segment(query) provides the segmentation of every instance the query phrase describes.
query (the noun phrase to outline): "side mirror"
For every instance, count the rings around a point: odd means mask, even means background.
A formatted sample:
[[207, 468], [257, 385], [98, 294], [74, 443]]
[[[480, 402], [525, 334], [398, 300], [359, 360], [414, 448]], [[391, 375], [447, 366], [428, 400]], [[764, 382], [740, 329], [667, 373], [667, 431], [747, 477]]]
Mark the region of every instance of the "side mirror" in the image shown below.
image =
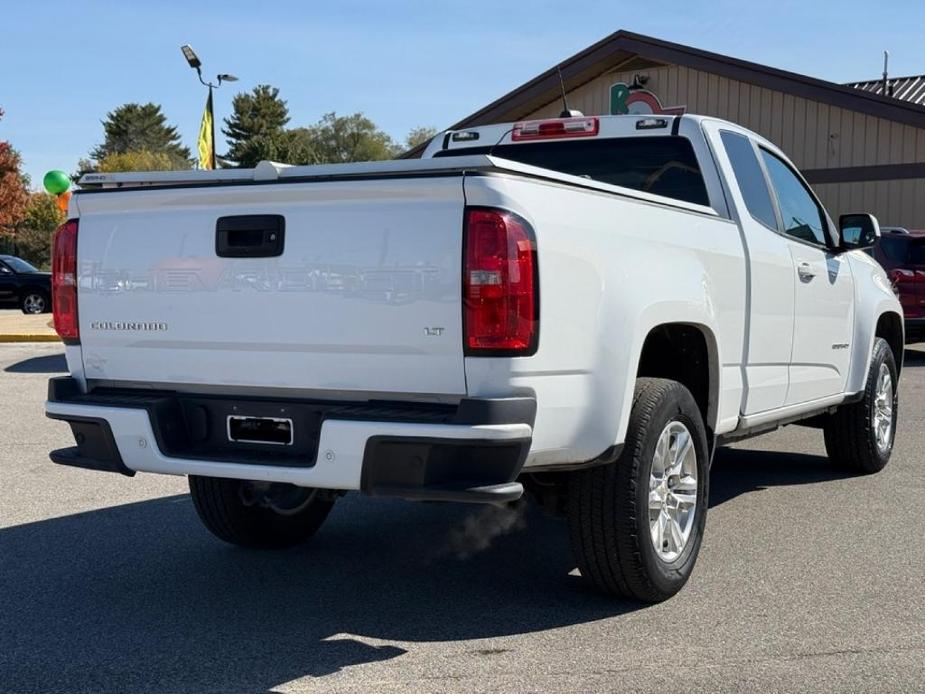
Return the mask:
[[871, 214], [848, 214], [839, 216], [839, 240], [840, 248], [844, 250], [850, 250], [871, 248], [881, 236], [878, 220]]

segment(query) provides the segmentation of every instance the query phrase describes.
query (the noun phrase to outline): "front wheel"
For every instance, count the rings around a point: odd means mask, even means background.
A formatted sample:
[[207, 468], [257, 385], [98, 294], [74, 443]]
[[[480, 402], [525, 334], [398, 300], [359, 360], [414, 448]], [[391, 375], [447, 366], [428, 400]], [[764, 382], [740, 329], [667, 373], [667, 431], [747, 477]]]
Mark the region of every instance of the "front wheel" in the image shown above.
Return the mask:
[[299, 544], [310, 538], [321, 526], [334, 504], [335, 494], [326, 490], [312, 489], [277, 483], [262, 483], [232, 479], [204, 477], [189, 475], [188, 482], [195, 508], [202, 522], [212, 534], [228, 543], [251, 548], [281, 548]]
[[686, 584], [698, 556], [706, 519], [708, 492], [708, 440], [701, 414], [692, 394], [680, 383], [664, 379], [640, 378], [637, 383], [624, 448], [617, 462], [572, 473], [569, 481], [568, 516], [572, 549], [582, 576], [602, 592], [649, 602], [659, 602], [676, 594]]
[[827, 417], [823, 426], [826, 451], [831, 461], [843, 468], [857, 472], [868, 474], [880, 471], [890, 459], [894, 443], [898, 410], [897, 368], [895, 358], [889, 345], [883, 338], [876, 338], [874, 344], [866, 386], [861, 400], [855, 403], [840, 406], [835, 413]]

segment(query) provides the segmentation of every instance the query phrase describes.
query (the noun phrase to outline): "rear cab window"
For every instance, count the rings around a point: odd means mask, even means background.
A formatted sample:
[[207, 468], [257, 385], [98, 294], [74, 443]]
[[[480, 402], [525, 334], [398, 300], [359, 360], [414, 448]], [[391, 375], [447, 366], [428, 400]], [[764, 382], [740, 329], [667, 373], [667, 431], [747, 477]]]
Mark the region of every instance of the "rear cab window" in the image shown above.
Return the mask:
[[764, 175], [751, 142], [743, 135], [723, 130], [720, 135], [734, 174], [748, 211], [752, 217], [772, 230], [777, 231], [778, 227], [770, 192]]
[[465, 156], [479, 154], [490, 154], [521, 163], [687, 202], [705, 206], [710, 205], [707, 189], [691, 143], [687, 138], [676, 136], [657, 136], [579, 140], [565, 140], [534, 142], [445, 150], [435, 153], [433, 157]]

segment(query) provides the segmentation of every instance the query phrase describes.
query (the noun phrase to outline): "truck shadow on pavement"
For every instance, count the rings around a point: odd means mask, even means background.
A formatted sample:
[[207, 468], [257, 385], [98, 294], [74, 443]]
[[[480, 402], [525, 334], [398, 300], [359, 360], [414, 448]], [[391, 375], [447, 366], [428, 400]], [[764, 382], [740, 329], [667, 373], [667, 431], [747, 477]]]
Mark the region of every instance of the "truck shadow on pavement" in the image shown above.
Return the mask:
[[710, 508], [714, 507], [747, 493], [758, 492], [774, 487], [817, 483], [850, 478], [852, 474], [834, 467], [826, 457], [807, 454], [723, 447], [716, 451], [710, 475]]
[[201, 529], [188, 495], [118, 506], [0, 530], [0, 669], [5, 691], [263, 691], [301, 677], [327, 675], [352, 665], [392, 659], [405, 653], [405, 648], [365, 640], [426, 642], [477, 639], [542, 630], [619, 615], [641, 606], [607, 599], [585, 590], [572, 570], [563, 524], [530, 512], [527, 530], [500, 538], [488, 550], [464, 560], [446, 553], [448, 531], [474, 511], [471, 507], [428, 505], [348, 496], [340, 501], [318, 535], [301, 549], [255, 553], [223, 545]]
[[68, 371], [65, 355], [61, 353], [32, 357], [9, 365], [3, 370], [10, 373], [53, 374], [61, 373], [65, 375]]
[[[450, 552], [449, 534], [478, 509], [454, 505], [418, 504], [350, 496], [340, 501], [317, 537], [304, 547], [289, 551], [251, 552], [223, 545], [201, 529], [188, 496], [178, 495], [10, 527], [0, 531], [0, 670], [6, 691], [88, 690], [93, 691], [264, 691], [299, 678], [323, 676], [354, 665], [393, 659], [407, 653], [404, 647], [376, 642], [452, 642], [534, 632], [618, 616], [645, 606], [601, 597], [585, 588], [572, 569], [565, 524], [529, 509], [526, 528], [498, 538], [488, 549], [464, 559]], [[768, 486], [818, 482], [839, 477], [821, 457], [724, 448], [718, 452], [713, 475], [713, 505]], [[459, 645], [464, 655], [493, 653], [492, 648], [474, 649]]]

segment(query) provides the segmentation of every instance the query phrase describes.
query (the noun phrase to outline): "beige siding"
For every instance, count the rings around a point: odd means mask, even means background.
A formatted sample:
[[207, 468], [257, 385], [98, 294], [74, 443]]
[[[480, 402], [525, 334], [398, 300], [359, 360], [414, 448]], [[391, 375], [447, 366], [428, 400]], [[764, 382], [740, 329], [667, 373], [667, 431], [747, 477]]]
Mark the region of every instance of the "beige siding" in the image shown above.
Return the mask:
[[820, 184], [812, 186], [833, 218], [837, 221], [839, 215], [854, 212], [870, 212], [876, 216], [883, 226], [904, 226], [910, 228], [925, 229], [925, 179], [908, 179], [904, 180], [846, 183]]
[[[658, 95], [664, 106], [686, 105], [688, 112], [717, 116], [740, 124], [760, 134], [781, 147], [801, 169], [816, 169], [925, 162], [925, 129], [879, 118], [681, 66], [669, 65], [639, 71], [610, 73], [602, 75], [569, 93], [569, 105], [589, 115], [607, 113], [609, 109], [609, 87], [616, 82], [632, 83], [635, 73], [650, 77], [646, 87]], [[824, 184], [813, 186], [834, 218], [848, 211], [871, 211], [883, 224], [925, 228], [925, 179], [914, 180]], [[556, 117], [562, 105], [555, 101], [527, 116], [533, 118]]]

